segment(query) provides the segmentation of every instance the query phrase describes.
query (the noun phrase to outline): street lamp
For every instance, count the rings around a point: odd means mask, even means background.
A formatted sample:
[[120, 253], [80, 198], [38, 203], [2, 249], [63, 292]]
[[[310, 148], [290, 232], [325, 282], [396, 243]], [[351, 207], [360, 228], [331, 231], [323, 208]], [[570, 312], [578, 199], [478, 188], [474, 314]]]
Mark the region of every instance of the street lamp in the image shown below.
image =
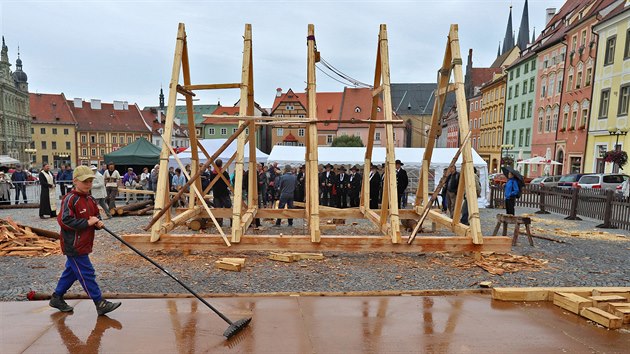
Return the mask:
[[[616, 151], [620, 151], [620, 147], [618, 143], [619, 139], [619, 136], [626, 136], [628, 133], [628, 128], [609, 128], [608, 132], [610, 136], [615, 136], [616, 138], [614, 149]], [[614, 168], [614, 162], [613, 164], [613, 170]]]
[[501, 153], [500, 151], [501, 157], [500, 155], [501, 161], [501, 165], [504, 166], [505, 166], [503, 155], [503, 151], [505, 148], [507, 154], [507, 152], [515, 146], [511, 144], [503, 144], [499, 147], [501, 148]]
[[29, 161], [31, 165], [35, 162], [33, 158], [33, 155], [37, 153], [37, 149], [31, 148], [27, 148], [23, 151], [29, 155]]

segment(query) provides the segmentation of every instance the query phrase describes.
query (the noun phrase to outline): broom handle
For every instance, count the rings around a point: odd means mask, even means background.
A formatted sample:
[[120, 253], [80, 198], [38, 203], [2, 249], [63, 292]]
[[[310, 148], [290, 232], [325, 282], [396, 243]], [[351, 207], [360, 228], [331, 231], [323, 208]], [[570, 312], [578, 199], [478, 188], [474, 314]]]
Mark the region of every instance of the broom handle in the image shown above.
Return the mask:
[[210, 304], [184, 283], [156, 262], [144, 254], [136, 248], [104, 226], [101, 228], [142, 257], [161, 270], [170, 277], [177, 282], [209, 308], [219, 316], [226, 322], [232, 326], [233, 322]]

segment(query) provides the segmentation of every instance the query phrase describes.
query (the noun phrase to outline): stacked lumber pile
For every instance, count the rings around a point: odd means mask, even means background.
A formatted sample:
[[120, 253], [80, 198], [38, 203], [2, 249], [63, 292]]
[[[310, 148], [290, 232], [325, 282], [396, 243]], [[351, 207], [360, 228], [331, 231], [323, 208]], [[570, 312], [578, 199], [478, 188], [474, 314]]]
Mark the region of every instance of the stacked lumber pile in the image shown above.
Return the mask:
[[47, 256], [53, 254], [61, 254], [59, 242], [46, 237], [41, 236], [35, 233], [33, 229], [18, 224], [10, 218], [5, 219], [0, 219], [0, 256], [23, 256], [27, 257], [38, 256]]
[[119, 207], [110, 209], [110, 214], [113, 216], [132, 216], [130, 215], [137, 216], [148, 215], [152, 213], [154, 208], [153, 201], [144, 201], [142, 202], [134, 203]]
[[550, 301], [555, 305], [598, 324], [610, 329], [617, 329], [630, 323], [630, 287], [567, 287], [563, 288], [493, 288], [492, 299], [508, 301]]

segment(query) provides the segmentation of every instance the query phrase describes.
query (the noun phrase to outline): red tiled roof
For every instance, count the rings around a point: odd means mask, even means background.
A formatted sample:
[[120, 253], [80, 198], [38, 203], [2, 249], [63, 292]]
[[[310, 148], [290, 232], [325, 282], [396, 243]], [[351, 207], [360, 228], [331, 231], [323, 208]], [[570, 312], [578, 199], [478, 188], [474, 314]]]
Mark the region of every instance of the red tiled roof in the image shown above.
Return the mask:
[[295, 136], [290, 133], [285, 137], [284, 136], [283, 142], [296, 142], [298, 141]]
[[492, 80], [494, 74], [502, 71], [501, 67], [495, 68], [474, 68], [473, 66], [472, 70], [472, 87], [479, 87], [485, 83]]
[[[157, 115], [158, 111], [154, 108], [149, 108], [141, 111], [142, 116], [146, 124], [151, 127], [152, 135], [160, 135], [159, 130], [161, 128], [163, 128], [163, 124], [157, 120]], [[174, 122], [173, 125], [173, 132], [175, 136], [181, 138], [188, 137], [188, 129], [180, 126]], [[164, 115], [162, 115], [162, 119], [166, 119]]]
[[317, 119], [324, 122], [318, 122], [317, 127], [318, 131], [336, 131], [338, 128], [338, 124], [336, 121], [339, 119], [343, 96], [343, 92], [317, 92]]
[[38, 124], [42, 123], [49, 124], [70, 124], [75, 125], [76, 123], [74, 116], [63, 93], [59, 94], [50, 94], [30, 93], [30, 111], [32, 118], [32, 123]]
[[279, 97], [275, 97], [273, 105], [271, 110], [272, 114], [282, 102], [299, 102], [306, 110], [307, 106], [307, 97], [306, 93], [294, 93], [292, 89], [290, 89], [285, 93], [281, 94]]
[[114, 110], [112, 103], [101, 103], [101, 109], [92, 109], [89, 102], [84, 101], [81, 108], [74, 107], [73, 101], [68, 100], [68, 103], [78, 124], [79, 131], [103, 131], [148, 132], [149, 128], [146, 124], [140, 112], [140, 110], [136, 104], [130, 104], [128, 110]]
[[[344, 92], [342, 105], [341, 119], [346, 120], [351, 119], [368, 120], [370, 119], [372, 104], [372, 91], [367, 88], [351, 88], [345, 87]], [[381, 109], [381, 111], [377, 113], [376, 120], [384, 120], [383, 110], [383, 104], [381, 98], [379, 97], [378, 105]], [[340, 123], [340, 126], [345, 127], [366, 127], [370, 125], [366, 124]]]
[[208, 117], [210, 118], [205, 118], [202, 124], [238, 124], [238, 118], [229, 118], [234, 116], [238, 116], [239, 114], [240, 107], [218, 106], [212, 113], [212, 115], [225, 115], [227, 118], [216, 118]]

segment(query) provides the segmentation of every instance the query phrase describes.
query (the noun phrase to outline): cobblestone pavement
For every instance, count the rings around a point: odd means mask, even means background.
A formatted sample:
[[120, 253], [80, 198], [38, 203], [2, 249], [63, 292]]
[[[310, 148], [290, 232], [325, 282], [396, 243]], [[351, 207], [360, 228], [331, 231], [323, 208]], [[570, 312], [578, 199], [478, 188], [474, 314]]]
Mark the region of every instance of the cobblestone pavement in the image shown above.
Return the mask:
[[[496, 286], [630, 286], [630, 231], [596, 229], [594, 220], [572, 221], [564, 220], [562, 215], [550, 214], [534, 217], [534, 233], [565, 241], [560, 243], [534, 238], [535, 247], [529, 246], [524, 237], [519, 238], [519, 244], [513, 248], [512, 253], [548, 260], [548, 265], [540, 271], [521, 271], [495, 276], [478, 267], [463, 269], [451, 265], [472, 256], [440, 253], [359, 253], [325, 252], [326, 259], [322, 261], [303, 261], [292, 263], [283, 263], [267, 260], [265, 252], [247, 252], [237, 255], [248, 258], [246, 265], [240, 273], [215, 270], [212, 265], [217, 258], [225, 255], [201, 250], [184, 256], [180, 251], [151, 251], [146, 253], [201, 293], [240, 293], [306, 291], [345, 291], [455, 289], [477, 288], [479, 282], [489, 280]], [[121, 245], [105, 232], [98, 232], [92, 257], [97, 273], [97, 278], [103, 292], [122, 293], [185, 293], [184, 289], [149, 263]], [[48, 293], [52, 291], [63, 268], [65, 257], [60, 254], [55, 256], [27, 258], [0, 256], [0, 301], [24, 300], [26, 292], [33, 290]], [[53, 230], [59, 230], [55, 219], [39, 219], [37, 209], [10, 210], [0, 210], [0, 218], [11, 217], [23, 224]], [[132, 217], [113, 218], [105, 223], [116, 233], [142, 233], [141, 228], [147, 224], [150, 217]], [[359, 225], [351, 225], [350, 221], [329, 234], [377, 234], [371, 224], [363, 220], [355, 220]], [[295, 220], [295, 227], [272, 227], [272, 221], [265, 221], [263, 234], [283, 233], [287, 235], [308, 233], [301, 220]], [[490, 235], [494, 228], [496, 214], [503, 210], [481, 209], [483, 235]], [[518, 213], [533, 213], [535, 209], [517, 208]], [[69, 292], [81, 293], [82, 289], [76, 284]], [[579, 237], [568, 236], [573, 232], [581, 233]]]

